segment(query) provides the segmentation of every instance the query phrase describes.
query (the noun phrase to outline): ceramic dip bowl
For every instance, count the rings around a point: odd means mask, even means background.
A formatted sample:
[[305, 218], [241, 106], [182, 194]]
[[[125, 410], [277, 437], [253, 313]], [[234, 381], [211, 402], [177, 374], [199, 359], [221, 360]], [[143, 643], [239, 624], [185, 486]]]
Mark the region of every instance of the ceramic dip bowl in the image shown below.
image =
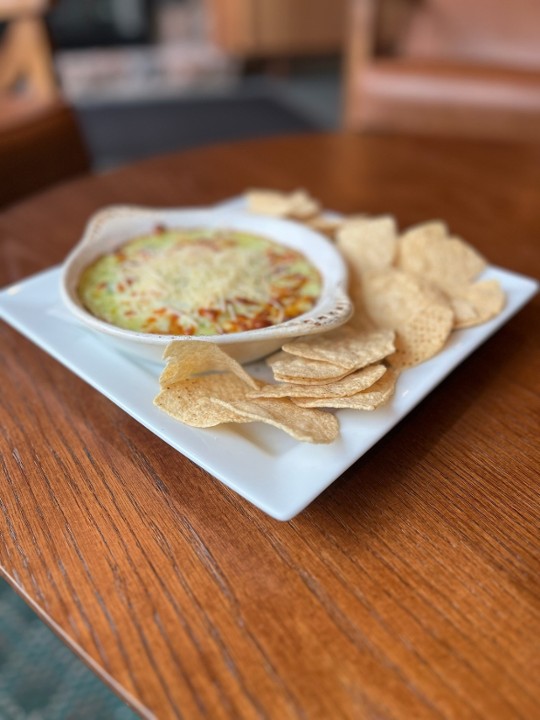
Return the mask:
[[[66, 306], [79, 321], [125, 352], [150, 360], [161, 362], [164, 350], [171, 341], [191, 342], [196, 339], [215, 343], [236, 359], [243, 363], [259, 359], [279, 349], [284, 342], [297, 337], [326, 332], [346, 322], [352, 314], [352, 304], [346, 293], [348, 269], [337, 248], [325, 237], [300, 223], [221, 208], [171, 209], [151, 209], [127, 206], [111, 206], [100, 211], [91, 218], [81, 239], [65, 260], [61, 277], [61, 295]], [[310, 310], [298, 316], [271, 326], [223, 334], [206, 335], [164, 334], [140, 332], [122, 328], [100, 319], [85, 308], [78, 294], [78, 288], [82, 272], [101, 256], [114, 251], [131, 239], [153, 233], [157, 226], [175, 229], [232, 230], [260, 236], [300, 252], [317, 268], [322, 279], [322, 290], [316, 303]]]

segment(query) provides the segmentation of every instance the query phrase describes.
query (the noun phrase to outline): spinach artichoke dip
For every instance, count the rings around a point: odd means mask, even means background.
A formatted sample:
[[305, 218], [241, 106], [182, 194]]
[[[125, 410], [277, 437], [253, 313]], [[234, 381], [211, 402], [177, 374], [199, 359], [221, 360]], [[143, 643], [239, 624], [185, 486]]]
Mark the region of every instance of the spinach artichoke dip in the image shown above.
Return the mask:
[[159, 226], [150, 234], [132, 239], [113, 252], [100, 257], [83, 272], [78, 287], [78, 294], [83, 304], [94, 316], [121, 328], [147, 333], [181, 335], [214, 335], [262, 328], [280, 323], [304, 313], [313, 307], [321, 292], [322, 280], [318, 271], [300, 252], [263, 237], [240, 231], [205, 229], [169, 229]]

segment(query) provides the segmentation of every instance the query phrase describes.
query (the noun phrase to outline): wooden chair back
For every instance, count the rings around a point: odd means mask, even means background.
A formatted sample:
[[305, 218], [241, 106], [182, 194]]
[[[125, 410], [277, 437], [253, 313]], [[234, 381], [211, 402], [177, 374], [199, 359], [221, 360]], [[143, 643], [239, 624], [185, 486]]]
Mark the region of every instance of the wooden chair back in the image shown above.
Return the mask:
[[385, 132], [404, 132], [540, 141], [540, 0], [413, 0], [350, 0], [349, 34], [346, 43], [344, 77], [344, 127], [354, 130]]
[[540, 69], [540, 2], [536, 0], [513, 0], [509, 2], [502, 0], [424, 0], [420, 2], [412, 0], [412, 10], [400, 44], [400, 55], [411, 57], [473, 62], [498, 66]]

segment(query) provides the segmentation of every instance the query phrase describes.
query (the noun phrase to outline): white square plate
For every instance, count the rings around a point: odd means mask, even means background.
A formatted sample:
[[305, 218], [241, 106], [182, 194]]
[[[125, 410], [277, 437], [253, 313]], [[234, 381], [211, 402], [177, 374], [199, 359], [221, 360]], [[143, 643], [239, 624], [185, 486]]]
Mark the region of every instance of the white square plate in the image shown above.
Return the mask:
[[[299, 442], [275, 428], [261, 423], [241, 425], [233, 424], [210, 429], [195, 429], [175, 421], [152, 405], [158, 390], [159, 365], [145, 362], [120, 353], [101, 337], [77, 323], [64, 307], [59, 296], [60, 267], [54, 267], [0, 291], [0, 317], [95, 388], [166, 442], [266, 513], [279, 520], [289, 520], [302, 510], [404, 417], [465, 358], [512, 317], [537, 291], [538, 283], [532, 279], [491, 266], [483, 277], [498, 278], [507, 296], [507, 305], [498, 317], [478, 327], [454, 332], [443, 352], [429, 361], [404, 372], [399, 379], [395, 396], [389, 405], [370, 413], [347, 410], [337, 411], [341, 429], [340, 437], [330, 445], [315, 445]], [[254, 363], [246, 368], [260, 377], [266, 373], [265, 363]]]

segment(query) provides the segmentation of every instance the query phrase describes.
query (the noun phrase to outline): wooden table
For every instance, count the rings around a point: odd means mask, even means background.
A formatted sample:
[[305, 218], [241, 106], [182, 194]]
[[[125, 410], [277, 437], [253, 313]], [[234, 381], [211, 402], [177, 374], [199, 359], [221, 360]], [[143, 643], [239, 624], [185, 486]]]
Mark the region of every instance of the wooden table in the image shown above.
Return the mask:
[[[531, 718], [538, 713], [539, 529], [539, 299], [535, 299], [447, 378], [423, 403], [292, 522], [271, 520], [182, 456], [11, 328], [2, 324], [2, 382], [1, 569], [4, 577], [77, 654], [145, 718], [301, 718], [306, 719]], [[61, 261], [80, 234], [88, 215], [105, 204], [126, 202], [168, 206], [212, 203], [251, 187], [307, 188], [328, 207], [345, 212], [394, 213], [402, 226], [439, 216], [500, 266], [536, 277], [540, 275], [540, 148], [415, 139], [307, 136], [219, 146], [165, 157], [65, 185], [20, 204], [0, 216], [1, 280], [3, 286]]]

